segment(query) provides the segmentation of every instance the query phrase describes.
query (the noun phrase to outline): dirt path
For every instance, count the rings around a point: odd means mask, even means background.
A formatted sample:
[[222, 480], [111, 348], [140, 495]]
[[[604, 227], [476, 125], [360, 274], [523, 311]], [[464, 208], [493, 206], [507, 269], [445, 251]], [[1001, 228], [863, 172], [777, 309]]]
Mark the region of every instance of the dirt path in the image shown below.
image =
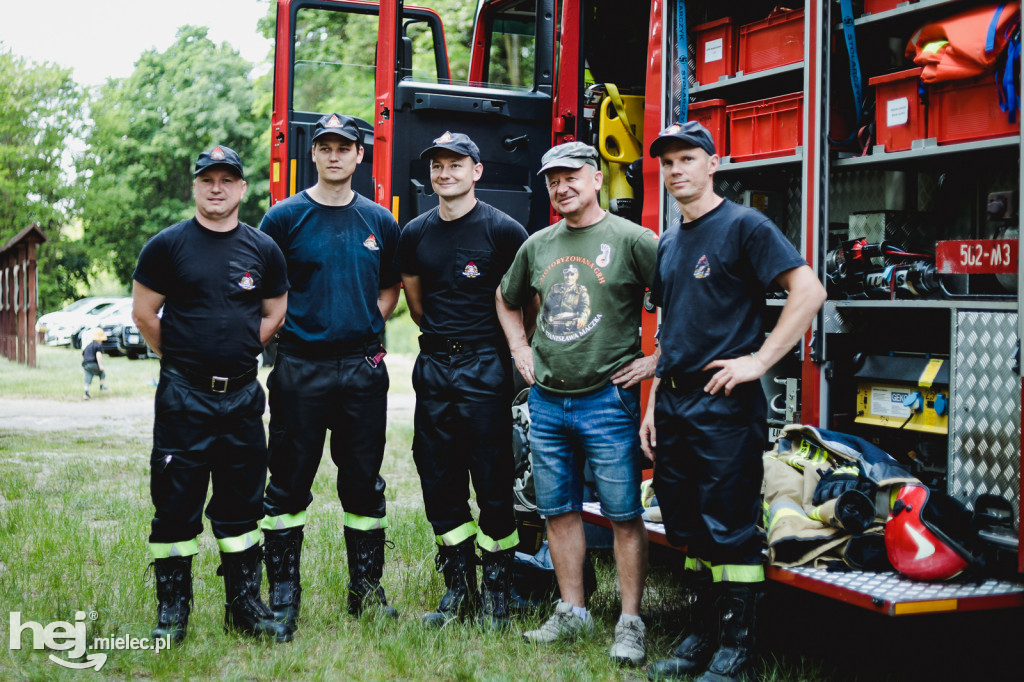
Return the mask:
[[[153, 414], [152, 400], [131, 400], [105, 396], [101, 399], [79, 402], [63, 400], [15, 399], [0, 398], [0, 429], [10, 431], [66, 431], [76, 429], [102, 429], [117, 433], [148, 431], [152, 428]], [[389, 419], [396, 420], [412, 419], [415, 395], [408, 393], [389, 394]]]

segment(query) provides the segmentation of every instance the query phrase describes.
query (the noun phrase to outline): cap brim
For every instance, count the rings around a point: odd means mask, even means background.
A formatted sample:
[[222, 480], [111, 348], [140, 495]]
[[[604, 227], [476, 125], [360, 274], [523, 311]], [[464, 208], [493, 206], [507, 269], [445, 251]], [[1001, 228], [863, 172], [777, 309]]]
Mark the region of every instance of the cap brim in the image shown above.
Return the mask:
[[337, 129], [323, 129], [312, 136], [311, 141], [316, 141], [317, 139], [326, 135], [336, 135], [344, 139], [351, 141], [358, 141], [360, 136], [354, 136], [348, 132]]
[[544, 174], [550, 170], [560, 168], [570, 170], [575, 170], [581, 168], [585, 165], [590, 165], [597, 168], [596, 161], [592, 162], [589, 160], [574, 158], [561, 158], [549, 162], [541, 167], [537, 174], [538, 175]]
[[240, 178], [244, 179], [244, 174], [242, 168], [235, 164], [223, 161], [213, 162], [199, 168], [195, 169], [193, 175], [197, 176], [201, 173], [212, 168], [220, 166], [229, 168], [237, 174]]
[[712, 155], [717, 152], [710, 152], [698, 141], [687, 135], [680, 134], [678, 135], [666, 135], [655, 139], [651, 144], [649, 152], [650, 157], [657, 158], [671, 142], [675, 141], [684, 146], [694, 148], [699, 148]]

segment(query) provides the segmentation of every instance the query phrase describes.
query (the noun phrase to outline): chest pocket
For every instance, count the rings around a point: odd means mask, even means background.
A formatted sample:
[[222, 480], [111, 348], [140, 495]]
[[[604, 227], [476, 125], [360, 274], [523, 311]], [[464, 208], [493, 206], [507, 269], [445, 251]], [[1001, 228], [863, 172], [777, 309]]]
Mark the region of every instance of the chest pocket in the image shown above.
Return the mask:
[[491, 252], [485, 250], [465, 249], [456, 249], [452, 275], [454, 288], [460, 288], [485, 286], [496, 287], [500, 277], [503, 273], [493, 273], [494, 258]]
[[229, 298], [238, 298], [243, 299], [261, 296], [263, 284], [263, 274], [261, 268], [252, 262], [230, 261], [228, 268], [228, 273], [226, 285]]

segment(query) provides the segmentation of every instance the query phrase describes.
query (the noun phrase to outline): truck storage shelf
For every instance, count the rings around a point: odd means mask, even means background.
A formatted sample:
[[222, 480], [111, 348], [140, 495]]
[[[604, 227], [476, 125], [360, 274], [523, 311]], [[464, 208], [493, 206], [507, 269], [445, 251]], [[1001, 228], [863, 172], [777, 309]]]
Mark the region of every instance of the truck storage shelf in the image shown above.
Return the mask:
[[855, 156], [833, 159], [831, 165], [838, 168], [870, 166], [892, 163], [925, 162], [935, 157], [977, 152], [988, 150], [1009, 150], [1020, 148], [1020, 135], [1009, 136], [947, 145], [937, 145], [934, 139], [915, 141], [915, 147], [907, 151], [887, 152], [877, 147], [878, 151], [866, 156]]
[[[892, 19], [906, 15], [922, 12], [931, 9], [939, 7], [956, 5], [964, 2], [964, 0], [920, 0], [917, 2], [903, 3], [893, 9], [880, 12], [873, 14], [866, 14], [859, 17], [854, 20], [854, 25], [859, 26]], [[841, 24], [837, 27], [837, 31], [842, 31]]]
[[1016, 311], [1018, 307], [1016, 299], [995, 300], [975, 299], [965, 298], [956, 300], [944, 299], [912, 300], [908, 299], [895, 300], [845, 300], [839, 299], [826, 301], [828, 305], [838, 308], [894, 308], [898, 309], [917, 308], [975, 310], [995, 310]]
[[718, 172], [737, 171], [755, 169], [765, 167], [792, 165], [799, 165], [803, 160], [802, 148], [798, 147], [795, 153], [783, 156], [777, 156], [749, 161], [737, 162], [730, 161], [730, 157], [724, 157], [721, 162], [718, 168]]
[[[833, 572], [821, 568], [801, 567], [783, 568], [769, 565], [766, 570], [766, 577], [771, 580], [838, 600], [890, 616], [897, 616], [987, 609], [1024, 607], [1024, 583], [993, 579], [980, 581], [931, 583], [911, 580], [893, 572], [880, 573], [863, 571]], [[582, 514], [583, 521], [610, 529], [612, 524], [601, 514], [599, 502], [584, 502]], [[671, 548], [665, 536], [664, 524], [645, 522], [649, 541]]]
[[747, 74], [742, 73], [729, 77], [724, 77], [712, 83], [695, 85], [689, 88], [689, 94], [704, 93], [744, 84], [749, 84], [753, 81], [765, 79], [784, 74], [803, 71], [803, 61]]

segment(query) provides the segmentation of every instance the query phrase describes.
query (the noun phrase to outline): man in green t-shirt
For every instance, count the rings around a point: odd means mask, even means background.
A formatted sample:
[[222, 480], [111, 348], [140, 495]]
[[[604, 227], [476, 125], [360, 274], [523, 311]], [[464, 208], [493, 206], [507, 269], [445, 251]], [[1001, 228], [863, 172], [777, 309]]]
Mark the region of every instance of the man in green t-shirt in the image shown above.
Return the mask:
[[[647, 561], [647, 540], [639, 494], [642, 460], [639, 444], [639, 382], [654, 375], [655, 358], [642, 356], [639, 333], [643, 296], [653, 279], [658, 240], [653, 232], [602, 210], [597, 200], [603, 180], [595, 148], [577, 141], [551, 148], [542, 158], [551, 204], [564, 219], [532, 235], [522, 246], [497, 291], [497, 311], [517, 368], [529, 385], [530, 439], [538, 512], [547, 518], [548, 541], [561, 595], [553, 616], [538, 629], [524, 633], [525, 640], [541, 644], [574, 637], [594, 627], [584, 603], [583, 566], [586, 545], [581, 516], [583, 492], [582, 468], [576, 463], [585, 459], [592, 469], [603, 514], [612, 522], [622, 607], [610, 656], [621, 662], [640, 666], [645, 660], [645, 628], [639, 614]], [[531, 346], [525, 330], [523, 311], [539, 296], [539, 310]]]

